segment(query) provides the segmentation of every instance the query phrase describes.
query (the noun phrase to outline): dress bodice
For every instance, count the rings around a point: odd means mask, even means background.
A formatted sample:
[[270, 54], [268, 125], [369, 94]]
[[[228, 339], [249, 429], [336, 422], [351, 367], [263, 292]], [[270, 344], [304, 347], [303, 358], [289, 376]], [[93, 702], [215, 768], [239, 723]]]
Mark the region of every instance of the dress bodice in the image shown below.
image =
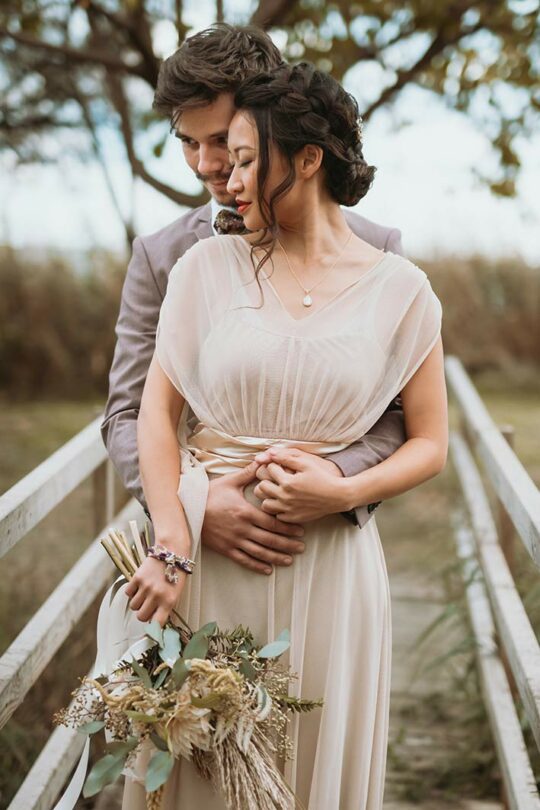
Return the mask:
[[440, 334], [441, 308], [424, 272], [406, 259], [389, 252], [325, 305], [297, 321], [286, 311], [263, 268], [257, 283], [250, 255], [250, 246], [241, 235], [206, 239], [192, 247], [172, 269], [159, 323], [156, 347], [159, 363], [202, 423], [232, 436], [253, 436], [312, 442], [354, 442], [372, 426], [420, 366]]

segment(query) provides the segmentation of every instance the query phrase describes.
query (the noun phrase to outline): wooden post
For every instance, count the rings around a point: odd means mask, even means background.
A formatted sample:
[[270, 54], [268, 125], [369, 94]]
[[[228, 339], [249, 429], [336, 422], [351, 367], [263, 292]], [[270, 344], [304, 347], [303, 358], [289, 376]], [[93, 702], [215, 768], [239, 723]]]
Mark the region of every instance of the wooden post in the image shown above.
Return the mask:
[[[514, 576], [515, 570], [515, 529], [513, 523], [504, 507], [499, 499], [497, 499], [498, 524], [499, 534], [502, 549], [511, 572]], [[511, 448], [514, 448], [515, 431], [513, 425], [499, 425], [501, 433]]]

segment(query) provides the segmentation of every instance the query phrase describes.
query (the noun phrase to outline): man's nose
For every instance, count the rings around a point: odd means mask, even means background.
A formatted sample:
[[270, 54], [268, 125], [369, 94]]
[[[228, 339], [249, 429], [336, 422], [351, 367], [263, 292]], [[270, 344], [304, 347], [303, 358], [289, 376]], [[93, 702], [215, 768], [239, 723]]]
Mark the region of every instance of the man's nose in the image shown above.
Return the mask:
[[200, 175], [210, 174], [221, 171], [223, 168], [223, 162], [220, 158], [219, 155], [212, 147], [201, 144], [199, 148], [199, 156], [197, 169]]

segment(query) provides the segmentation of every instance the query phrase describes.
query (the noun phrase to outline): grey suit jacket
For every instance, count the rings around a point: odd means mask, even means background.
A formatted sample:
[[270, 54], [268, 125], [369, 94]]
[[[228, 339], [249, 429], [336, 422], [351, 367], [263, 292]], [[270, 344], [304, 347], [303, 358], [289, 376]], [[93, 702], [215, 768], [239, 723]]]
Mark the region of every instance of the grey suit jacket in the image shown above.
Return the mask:
[[[117, 340], [110, 375], [109, 394], [101, 430], [104, 442], [114, 465], [128, 491], [145, 506], [144, 497], [139, 475], [137, 441], [137, 420], [144, 384], [154, 349], [159, 312], [166, 291], [169, 273], [176, 262], [195, 242], [213, 235], [211, 224], [211, 208], [209, 204], [191, 211], [157, 233], [134, 240], [132, 257], [129, 264], [123, 288], [119, 315], [116, 327]], [[399, 402], [393, 403], [373, 428], [356, 444], [330, 457], [347, 476], [356, 474], [375, 465], [393, 453], [405, 440], [402, 409]], [[346, 209], [344, 213], [350, 227], [357, 235], [377, 248], [402, 254], [400, 230], [380, 226]], [[359, 507], [354, 514], [360, 527], [366, 523], [375, 505]]]

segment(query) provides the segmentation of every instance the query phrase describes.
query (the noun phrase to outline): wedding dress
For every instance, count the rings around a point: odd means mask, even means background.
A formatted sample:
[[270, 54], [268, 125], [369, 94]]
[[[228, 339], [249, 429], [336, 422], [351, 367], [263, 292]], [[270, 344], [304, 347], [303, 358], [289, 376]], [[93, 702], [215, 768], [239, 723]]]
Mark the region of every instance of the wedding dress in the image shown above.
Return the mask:
[[[198, 563], [178, 607], [193, 628], [215, 619], [222, 628], [248, 625], [261, 645], [273, 639], [286, 627], [291, 631], [290, 665], [299, 676], [293, 687], [297, 695], [325, 700], [323, 708], [294, 717], [289, 730], [294, 746], [294, 759], [285, 764], [285, 777], [307, 810], [382, 810], [385, 774], [391, 667], [391, 623], [389, 586], [382, 545], [374, 517], [360, 530], [337, 514], [306, 524], [305, 553], [295, 556], [291, 567], [279, 567], [265, 578], [200, 545], [200, 534], [209, 478], [234, 471], [249, 463], [257, 452], [273, 444], [296, 446], [324, 456], [344, 448], [365, 434], [421, 365], [440, 335], [441, 307], [424, 272], [406, 259], [389, 252], [325, 305], [296, 320], [286, 310], [264, 269], [256, 282], [248, 242], [241, 235], [204, 239], [188, 251], [172, 270], [158, 328], [156, 350], [160, 365], [187, 402], [178, 436], [183, 468], [179, 490], [192, 535], [192, 555]], [[190, 762], [184, 760], [176, 765], [166, 786], [162, 810], [224, 810], [224, 804], [198, 776]], [[137, 778], [126, 778], [123, 810], [145, 810], [145, 792]], [[133, 620], [123, 639], [110, 642], [111, 661], [135, 638], [138, 623]], [[110, 610], [124, 614], [125, 598], [119, 591]], [[187, 425], [188, 403], [197, 424]], [[257, 504], [250, 485], [245, 497]]]

